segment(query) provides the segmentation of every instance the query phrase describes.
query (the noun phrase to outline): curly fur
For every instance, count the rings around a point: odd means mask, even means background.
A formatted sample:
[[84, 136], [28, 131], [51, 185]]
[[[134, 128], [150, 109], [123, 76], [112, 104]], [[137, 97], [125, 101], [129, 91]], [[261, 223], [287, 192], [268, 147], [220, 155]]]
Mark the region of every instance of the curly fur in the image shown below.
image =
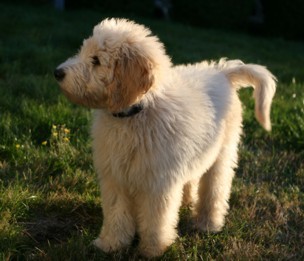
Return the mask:
[[[60, 71], [62, 77], [57, 77], [62, 90], [71, 101], [96, 109], [92, 129], [94, 162], [98, 175], [101, 189], [104, 219], [100, 235], [95, 241], [95, 245], [105, 252], [114, 251], [129, 246], [136, 232], [140, 235], [140, 247], [142, 254], [148, 257], [159, 256], [173, 243], [177, 236], [178, 212], [182, 202], [192, 207], [194, 227], [204, 231], [220, 231], [224, 224], [224, 219], [229, 207], [228, 203], [234, 171], [237, 166], [237, 153], [242, 127], [242, 110], [237, 91], [240, 87], [254, 86], [255, 110], [257, 119], [265, 129], [270, 130], [270, 108], [275, 89], [275, 77], [264, 67], [239, 61], [222, 59], [218, 62], [203, 62], [191, 65], [173, 66], [165, 51], [163, 44], [146, 27], [124, 19], [107, 19], [95, 26], [92, 37], [85, 40], [78, 54], [60, 65], [56, 71]], [[113, 113], [126, 110], [140, 101], [144, 108], [140, 113], [131, 117], [121, 118], [113, 117]]]

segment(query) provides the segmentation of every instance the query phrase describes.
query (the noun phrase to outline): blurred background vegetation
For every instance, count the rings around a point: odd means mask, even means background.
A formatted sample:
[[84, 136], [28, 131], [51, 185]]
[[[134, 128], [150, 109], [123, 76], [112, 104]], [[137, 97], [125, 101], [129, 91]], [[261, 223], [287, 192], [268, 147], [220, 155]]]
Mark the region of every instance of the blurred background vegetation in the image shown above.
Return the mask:
[[[178, 0], [170, 0], [170, 19], [175, 22], [180, 22], [189, 25], [215, 29], [226, 29], [252, 33], [264, 36], [273, 36], [291, 39], [304, 40], [304, 0], [292, 0], [294, 1], [278, 0], [215, 0], [210, 1], [202, 0], [194, 0], [190, 1]], [[155, 5], [153, 0], [78, 0], [65, 0], [65, 7], [67, 10], [74, 9], [93, 9], [96, 11], [109, 12], [119, 14], [125, 14], [148, 17], [155, 16]], [[1, 0], [13, 3], [27, 3], [43, 5], [53, 5], [54, 0]]]

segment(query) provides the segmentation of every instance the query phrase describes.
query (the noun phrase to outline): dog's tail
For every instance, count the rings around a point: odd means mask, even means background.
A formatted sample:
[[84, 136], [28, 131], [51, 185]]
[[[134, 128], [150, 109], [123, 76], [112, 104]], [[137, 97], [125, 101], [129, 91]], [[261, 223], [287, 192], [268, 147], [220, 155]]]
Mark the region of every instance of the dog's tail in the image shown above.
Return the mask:
[[253, 86], [254, 90], [255, 106], [255, 115], [257, 119], [264, 128], [269, 131], [271, 130], [270, 111], [272, 100], [276, 90], [276, 80], [275, 76], [270, 73], [265, 67], [259, 65], [251, 64], [245, 64], [239, 60], [233, 60], [229, 61], [221, 60], [218, 65], [230, 81], [233, 86], [237, 88], [251, 86]]

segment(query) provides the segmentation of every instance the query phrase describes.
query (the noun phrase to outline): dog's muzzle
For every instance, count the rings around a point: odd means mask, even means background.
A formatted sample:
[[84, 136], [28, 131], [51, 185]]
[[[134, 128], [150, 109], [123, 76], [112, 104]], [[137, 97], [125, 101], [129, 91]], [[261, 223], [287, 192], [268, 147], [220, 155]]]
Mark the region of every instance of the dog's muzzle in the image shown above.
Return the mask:
[[55, 77], [57, 81], [61, 81], [63, 80], [65, 76], [65, 72], [63, 68], [56, 68], [54, 72], [54, 77]]

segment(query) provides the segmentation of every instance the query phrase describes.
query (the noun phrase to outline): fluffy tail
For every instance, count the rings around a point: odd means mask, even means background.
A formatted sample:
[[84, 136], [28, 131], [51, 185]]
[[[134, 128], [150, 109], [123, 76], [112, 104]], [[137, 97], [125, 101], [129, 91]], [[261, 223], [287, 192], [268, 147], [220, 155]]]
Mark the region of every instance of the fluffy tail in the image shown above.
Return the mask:
[[267, 130], [271, 131], [270, 111], [272, 100], [276, 90], [276, 78], [264, 67], [259, 65], [251, 64], [245, 64], [238, 60], [234, 60], [228, 61], [222, 60], [218, 63], [218, 67], [222, 69], [223, 72], [227, 77], [230, 80], [231, 84], [237, 88], [241, 87], [254, 86], [255, 110], [255, 115], [260, 124]]

